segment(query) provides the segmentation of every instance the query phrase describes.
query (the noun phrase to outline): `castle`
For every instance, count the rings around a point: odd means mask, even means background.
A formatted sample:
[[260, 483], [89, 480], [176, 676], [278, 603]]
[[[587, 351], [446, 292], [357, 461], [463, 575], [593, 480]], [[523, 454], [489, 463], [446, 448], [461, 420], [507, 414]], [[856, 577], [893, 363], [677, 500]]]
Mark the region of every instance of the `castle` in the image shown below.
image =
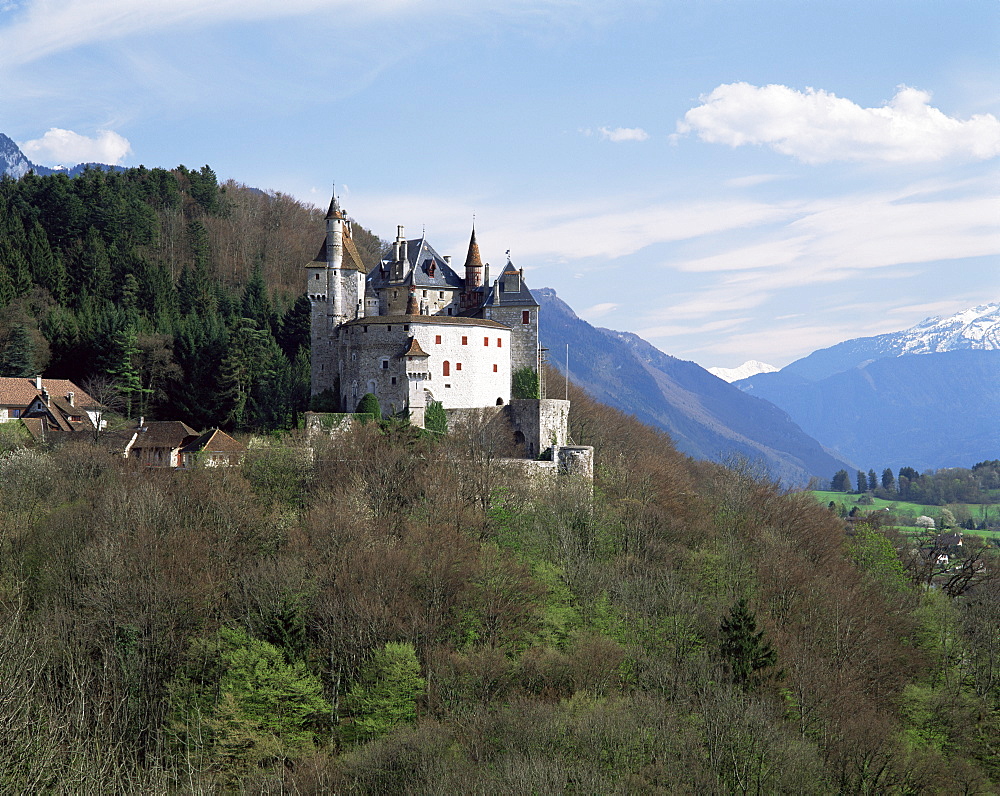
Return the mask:
[[502, 406], [511, 402], [513, 373], [525, 367], [537, 374], [541, 371], [538, 335], [538, 304], [525, 283], [522, 272], [509, 262], [491, 282], [489, 265], [483, 263], [473, 229], [462, 276], [452, 268], [451, 258], [439, 255], [424, 237], [408, 241], [400, 225], [390, 258], [367, 272], [352, 241], [349, 221], [334, 196], [326, 216], [326, 236], [316, 258], [307, 267], [308, 294], [312, 305], [312, 394], [331, 393], [341, 412], [354, 412], [363, 394], [374, 393], [385, 412], [409, 414], [411, 423], [422, 426], [426, 406], [438, 400], [447, 411]]

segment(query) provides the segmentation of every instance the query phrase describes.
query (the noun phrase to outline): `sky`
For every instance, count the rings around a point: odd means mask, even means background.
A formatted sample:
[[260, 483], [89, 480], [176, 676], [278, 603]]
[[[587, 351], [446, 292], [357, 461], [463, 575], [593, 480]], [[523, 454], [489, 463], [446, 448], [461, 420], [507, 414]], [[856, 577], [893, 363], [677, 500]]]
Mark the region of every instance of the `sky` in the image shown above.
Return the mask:
[[462, 263], [474, 223], [484, 260], [501, 268], [508, 252], [531, 287], [552, 287], [581, 317], [597, 325], [637, 333], [668, 354], [708, 366], [733, 367], [752, 358], [780, 367], [810, 352], [848, 339], [904, 329], [924, 319], [1000, 300], [1000, 2], [984, 0], [281, 0], [0, 0], [0, 128], [41, 166], [97, 161], [126, 165], [212, 167], [219, 176], [325, 207], [334, 188], [350, 216], [385, 239], [394, 238], [397, 224]]

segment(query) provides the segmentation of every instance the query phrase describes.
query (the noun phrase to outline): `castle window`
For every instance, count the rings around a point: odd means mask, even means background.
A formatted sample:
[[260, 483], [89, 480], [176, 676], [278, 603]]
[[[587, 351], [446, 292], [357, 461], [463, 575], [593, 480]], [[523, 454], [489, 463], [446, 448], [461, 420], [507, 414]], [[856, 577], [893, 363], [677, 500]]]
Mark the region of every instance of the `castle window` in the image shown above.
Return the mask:
[[498, 348], [502, 348], [502, 338], [497, 338], [497, 346]]
[[499, 365], [495, 364], [493, 366], [493, 372], [496, 373], [498, 372], [498, 366]]
[[462, 369], [462, 363], [458, 362], [460, 363], [456, 363], [456, 371], [461, 371]]
[[522, 313], [522, 324], [530, 324], [530, 311], [524, 310]]
[[445, 297], [445, 292], [443, 291], [439, 291], [439, 297], [440, 299], [444, 299]]
[[450, 375], [450, 365], [449, 361], [444, 361], [442, 367], [442, 375], [446, 377]]
[[453, 314], [452, 309], [453, 308], [449, 307], [448, 306], [447, 313], [449, 316]]
[[423, 290], [422, 292], [422, 296], [423, 298], [427, 298], [427, 290]]
[[366, 333], [368, 332], [368, 326], [366, 325], [364, 326], [363, 327], [363, 332]]
[[396, 377], [392, 377], [391, 379], [391, 383], [392, 385], [396, 385], [397, 381], [397, 379]]
[[441, 344], [442, 340], [442, 339], [441, 335], [436, 335], [435, 338], [435, 344]]
[[409, 325], [407, 324], [405, 324], [403, 328], [404, 331], [409, 331]]
[[484, 346], [489, 346], [489, 339], [488, 337], [484, 337]]
[[462, 336], [461, 343], [462, 345], [466, 345], [468, 344], [468, 340], [467, 336]]
[[316, 273], [318, 274], [315, 274], [315, 280], [317, 280], [317, 282], [320, 278], [320, 274]]

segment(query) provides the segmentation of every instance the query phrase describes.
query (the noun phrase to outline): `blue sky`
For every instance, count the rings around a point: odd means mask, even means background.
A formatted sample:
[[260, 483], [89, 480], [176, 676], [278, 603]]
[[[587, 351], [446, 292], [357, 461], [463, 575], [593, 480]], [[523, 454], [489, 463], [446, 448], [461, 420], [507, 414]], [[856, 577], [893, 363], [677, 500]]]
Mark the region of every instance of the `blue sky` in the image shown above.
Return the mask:
[[326, 206], [333, 181], [348, 213], [386, 239], [399, 223], [461, 261], [474, 218], [484, 259], [500, 267], [507, 249], [533, 287], [552, 286], [585, 320], [639, 334], [669, 354], [710, 366], [732, 367], [752, 357], [778, 366], [844, 339], [906, 328], [925, 318], [1000, 299], [1000, 59], [1000, 6], [995, 0], [723, 1], [459, 0], [0, 0], [0, 126], [34, 161], [48, 166], [94, 159], [127, 165], [213, 167], [219, 176]]

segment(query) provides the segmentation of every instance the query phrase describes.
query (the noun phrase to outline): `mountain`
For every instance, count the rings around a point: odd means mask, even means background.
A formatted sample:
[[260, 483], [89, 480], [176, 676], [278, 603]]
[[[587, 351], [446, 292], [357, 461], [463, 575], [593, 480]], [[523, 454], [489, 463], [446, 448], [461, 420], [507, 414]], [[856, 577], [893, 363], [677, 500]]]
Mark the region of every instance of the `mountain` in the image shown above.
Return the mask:
[[71, 177], [77, 176], [88, 168], [100, 169], [108, 171], [115, 170], [123, 170], [125, 167], [90, 162], [68, 167], [51, 168], [35, 164], [28, 160], [14, 141], [4, 134], [0, 133], [0, 176], [7, 175], [17, 180], [32, 170], [37, 175], [43, 176], [58, 173], [63, 173]]
[[870, 337], [852, 339], [828, 348], [819, 350], [786, 366], [782, 372], [798, 375], [813, 381], [883, 358], [936, 353], [958, 350], [1000, 350], [1000, 302], [975, 307], [946, 317], [931, 317], [907, 330]]
[[735, 368], [730, 368], [712, 367], [707, 369], [710, 373], [723, 380], [730, 383], [747, 378], [760, 373], [766, 373], [775, 372], [779, 369], [771, 365], [754, 360], [750, 360]]
[[[813, 475], [826, 478], [847, 464], [823, 449], [775, 406], [740, 391], [696, 364], [668, 356], [634, 334], [594, 327], [582, 320], [548, 288], [532, 291], [541, 305], [540, 330], [542, 344], [550, 350], [553, 363], [563, 368], [563, 353], [569, 343], [569, 376], [597, 400], [610, 405], [670, 434], [679, 450], [694, 457], [721, 461], [735, 454], [766, 462], [773, 476], [790, 485], [804, 485]], [[558, 391], [550, 384], [550, 395]]]
[[735, 384], [740, 390], [769, 401], [787, 412], [796, 423], [831, 450], [864, 469], [909, 466], [919, 470], [963, 466], [1000, 456], [1000, 303], [982, 305], [951, 316], [930, 318], [905, 331], [852, 340], [814, 352], [775, 373], [758, 374]]
[[27, 159], [14, 141], [0, 132], [0, 175], [8, 175], [16, 180], [34, 168], [38, 174], [38, 168]]

